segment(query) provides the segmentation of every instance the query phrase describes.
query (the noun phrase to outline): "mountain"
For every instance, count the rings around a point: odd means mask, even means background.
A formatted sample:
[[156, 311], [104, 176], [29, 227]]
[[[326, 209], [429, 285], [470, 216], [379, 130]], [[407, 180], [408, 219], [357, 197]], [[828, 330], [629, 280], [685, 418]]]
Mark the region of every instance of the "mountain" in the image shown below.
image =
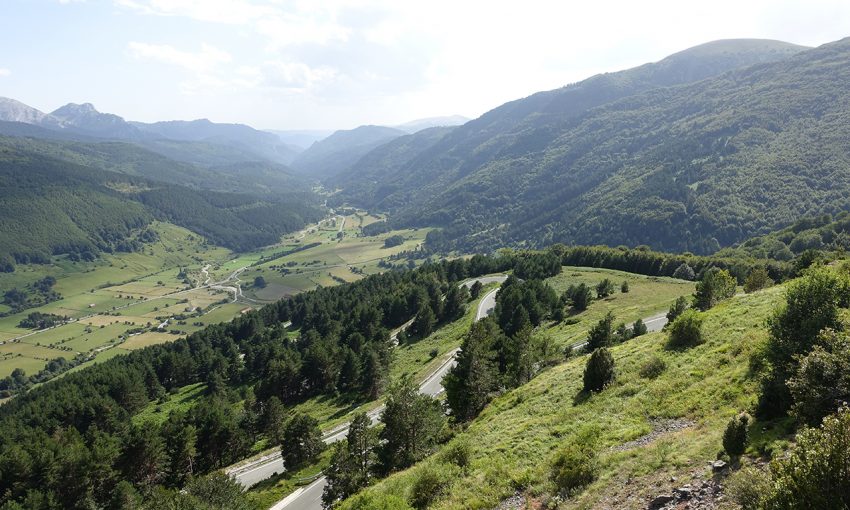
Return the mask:
[[368, 125], [349, 130], [336, 131], [332, 135], [313, 144], [306, 150], [298, 155], [291, 163], [292, 168], [305, 175], [318, 180], [328, 179], [346, 170], [371, 150], [391, 140], [407, 134], [403, 130], [381, 126]]
[[63, 127], [83, 134], [112, 139], [138, 140], [147, 138], [141, 131], [118, 115], [100, 112], [90, 103], [77, 104], [70, 103], [52, 112], [50, 116], [60, 120]]
[[414, 133], [421, 130], [434, 127], [444, 127], [461, 125], [469, 121], [470, 119], [460, 115], [453, 115], [449, 116], [435, 117], [414, 120], [394, 127], [409, 133]]
[[322, 217], [322, 210], [316, 198], [303, 181], [290, 175], [279, 165], [261, 162], [240, 164], [212, 169], [175, 162], [132, 144], [117, 142], [86, 143], [51, 141], [26, 138], [0, 137], [0, 225], [4, 225], [0, 238], [0, 260], [11, 258], [20, 263], [45, 262], [53, 255], [70, 254], [89, 257], [101, 252], [127, 248], [138, 231], [156, 218], [183, 226], [207, 238], [211, 242], [240, 252], [277, 242], [281, 234], [295, 230]]
[[327, 137], [333, 133], [333, 131], [327, 130], [268, 130], [266, 131], [277, 136], [281, 141], [290, 146], [295, 147], [302, 151], [314, 143]]
[[91, 141], [95, 139], [132, 142], [174, 160], [199, 165], [228, 165], [242, 162], [265, 161], [281, 164], [288, 164], [301, 149], [283, 142], [275, 135], [254, 129], [246, 125], [213, 123], [205, 119], [190, 121], [171, 121], [152, 123], [129, 122], [117, 115], [99, 112], [91, 103], [78, 104], [70, 103], [48, 114], [10, 98], [0, 98], [0, 135], [23, 136], [47, 139]]
[[240, 124], [214, 123], [206, 119], [190, 121], [167, 121], [148, 124], [142, 123], [132, 123], [143, 132], [162, 138], [173, 140], [195, 142], [207, 142], [211, 144], [216, 144], [252, 153], [270, 161], [287, 164], [292, 161], [300, 149], [282, 142], [276, 135], [254, 129], [249, 126]]
[[38, 125], [41, 126], [58, 127], [62, 124], [60, 120], [16, 100], [4, 97], [0, 97], [0, 121], [9, 122], [14, 122]]
[[402, 190], [392, 184], [388, 185], [383, 182], [385, 168], [407, 168], [414, 167], [417, 163], [417, 159], [454, 130], [456, 127], [434, 127], [419, 131], [415, 133], [396, 138], [374, 149], [363, 156], [352, 166], [339, 174], [333, 183], [336, 188], [344, 189], [344, 196], [355, 196], [365, 203], [381, 203], [386, 197]]
[[[14, 148], [99, 169], [152, 179], [164, 183], [169, 183], [201, 190], [246, 193], [259, 195], [282, 196], [294, 193], [309, 193], [309, 187], [304, 179], [296, 176], [285, 166], [268, 162], [238, 162], [215, 166], [200, 166], [173, 160], [160, 154], [131, 143], [123, 142], [107, 142], [91, 139], [84, 141], [64, 141], [23, 137], [0, 137], [0, 148]], [[8, 123], [17, 126], [28, 126], [24, 124]], [[1, 133], [6, 123], [0, 123]]]
[[[372, 170], [365, 178], [380, 186], [353, 183], [334, 199], [392, 213], [396, 225], [445, 227], [442, 236], [432, 236], [432, 243], [483, 251], [502, 244], [535, 245], [556, 242], [587, 244], [646, 244], [662, 249], [710, 252], [754, 234], [789, 223], [804, 213], [844, 207], [845, 199], [811, 181], [820, 170], [811, 165], [811, 151], [799, 140], [788, 140], [792, 133], [815, 137], [846, 129], [832, 119], [818, 116], [824, 107], [838, 115], [844, 108], [833, 96], [844, 97], [843, 73], [833, 61], [848, 63], [847, 40], [813, 50], [777, 41], [729, 40], [709, 43], [633, 69], [596, 76], [569, 86], [507, 103], [455, 129], [413, 158], [394, 157], [394, 162]], [[807, 152], [805, 169], [782, 163], [767, 148], [791, 150], [795, 159]], [[818, 144], [840, 169], [844, 150], [823, 139]], [[796, 185], [785, 193], [782, 178]], [[776, 168], [767, 167], [772, 158]]]

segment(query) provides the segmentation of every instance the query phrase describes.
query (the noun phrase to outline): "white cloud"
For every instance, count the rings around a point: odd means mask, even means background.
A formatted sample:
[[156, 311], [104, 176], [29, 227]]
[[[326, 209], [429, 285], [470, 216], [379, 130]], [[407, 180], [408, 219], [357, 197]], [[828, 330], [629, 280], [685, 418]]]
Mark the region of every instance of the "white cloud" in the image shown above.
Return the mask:
[[4, 68], [0, 68], [0, 77], [4, 77], [9, 76], [11, 75], [11, 71], [8, 69]]
[[147, 15], [182, 17], [202, 22], [249, 26], [268, 41], [270, 51], [294, 45], [307, 44], [326, 44], [333, 41], [346, 41], [351, 31], [337, 23], [337, 16], [340, 8], [330, 3], [319, 5], [312, 2], [290, 2], [284, 5], [277, 1], [223, 0], [114, 0], [116, 5]]
[[201, 73], [211, 71], [220, 65], [229, 63], [232, 59], [230, 54], [207, 44], [201, 44], [201, 51], [193, 52], [179, 50], [170, 45], [152, 44], [137, 42], [130, 42], [128, 48], [131, 54], [138, 59], [147, 59], [178, 66], [190, 71]]
[[247, 0], [115, 0], [116, 5], [149, 15], [185, 17], [198, 21], [228, 24], [245, 24], [275, 13], [271, 6], [258, 4]]
[[336, 70], [326, 66], [314, 68], [300, 62], [271, 61], [265, 63], [261, 69], [259, 85], [288, 92], [308, 92], [318, 85], [333, 80], [339, 74]]

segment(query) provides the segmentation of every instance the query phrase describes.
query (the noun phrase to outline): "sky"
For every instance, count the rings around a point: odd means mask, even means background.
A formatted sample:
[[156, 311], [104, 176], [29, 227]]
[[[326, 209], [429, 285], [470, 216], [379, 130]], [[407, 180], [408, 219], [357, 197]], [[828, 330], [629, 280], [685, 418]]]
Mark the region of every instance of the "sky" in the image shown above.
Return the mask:
[[843, 0], [626, 1], [488, 0], [0, 0], [0, 96], [11, 97], [46, 112], [69, 102], [92, 102], [99, 110], [139, 121], [207, 118], [217, 122], [241, 122], [263, 129], [345, 129], [364, 124], [393, 125], [420, 118], [458, 114], [473, 118], [505, 102], [572, 83], [601, 72], [615, 71], [654, 61], [691, 46], [718, 39], [747, 37], [777, 39], [813, 47], [850, 35], [850, 2]]

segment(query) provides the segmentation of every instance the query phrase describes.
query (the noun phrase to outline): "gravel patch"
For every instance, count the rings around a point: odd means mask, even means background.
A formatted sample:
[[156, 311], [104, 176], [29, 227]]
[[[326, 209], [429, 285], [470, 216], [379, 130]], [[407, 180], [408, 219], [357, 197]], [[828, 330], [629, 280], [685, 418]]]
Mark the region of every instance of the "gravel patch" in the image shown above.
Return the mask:
[[694, 425], [694, 422], [686, 419], [678, 418], [680, 419], [660, 420], [656, 420], [652, 421], [653, 429], [651, 432], [639, 438], [611, 448], [612, 451], [620, 452], [647, 445], [651, 443], [661, 436], [666, 434], [679, 431]]

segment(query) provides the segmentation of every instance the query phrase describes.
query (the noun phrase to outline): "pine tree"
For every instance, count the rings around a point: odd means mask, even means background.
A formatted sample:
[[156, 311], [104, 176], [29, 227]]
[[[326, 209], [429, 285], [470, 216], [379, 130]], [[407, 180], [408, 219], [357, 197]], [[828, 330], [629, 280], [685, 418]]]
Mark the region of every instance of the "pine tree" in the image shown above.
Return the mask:
[[614, 338], [614, 315], [609, 311], [599, 322], [590, 329], [587, 340], [587, 351], [593, 351], [599, 348], [610, 346], [613, 342]]
[[605, 347], [594, 350], [588, 361], [583, 376], [583, 388], [585, 392], [598, 392], [603, 390], [615, 377], [613, 356]]
[[401, 380], [393, 385], [389, 390], [385, 408], [381, 418], [384, 427], [380, 434], [381, 443], [379, 454], [384, 470], [388, 472], [397, 469], [408, 467], [432, 452], [435, 445], [436, 436], [446, 420], [440, 402], [430, 396], [421, 394], [410, 376], [404, 376]]
[[289, 421], [284, 428], [281, 446], [281, 452], [286, 469], [291, 471], [309, 462], [313, 462], [324, 449], [326, 445], [322, 440], [322, 436], [317, 420], [303, 413], [296, 413]]
[[473, 324], [464, 339], [457, 357], [457, 364], [449, 372], [443, 380], [447, 401], [455, 419], [461, 421], [469, 420], [477, 415], [489, 401], [493, 392], [498, 388], [500, 378], [497, 359], [496, 346], [501, 343], [502, 332], [492, 318], [487, 318]]

